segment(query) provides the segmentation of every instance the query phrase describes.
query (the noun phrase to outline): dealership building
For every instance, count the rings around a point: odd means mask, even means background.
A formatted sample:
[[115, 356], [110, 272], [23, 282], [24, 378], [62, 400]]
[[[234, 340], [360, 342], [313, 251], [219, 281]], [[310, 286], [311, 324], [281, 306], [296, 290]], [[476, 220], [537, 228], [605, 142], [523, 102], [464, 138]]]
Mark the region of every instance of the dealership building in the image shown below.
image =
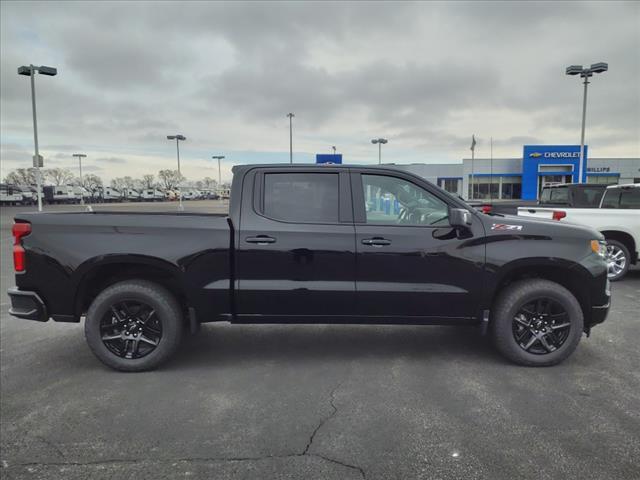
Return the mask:
[[[524, 145], [522, 157], [490, 159], [486, 158], [464, 159], [460, 163], [450, 164], [418, 164], [396, 165], [396, 167], [419, 175], [449, 191], [466, 199], [471, 198], [471, 186], [474, 185], [475, 199], [513, 199], [536, 200], [543, 185], [550, 183], [577, 183], [579, 178], [580, 164], [580, 145]], [[586, 145], [582, 171], [583, 182], [590, 183], [611, 184], [640, 182], [640, 158], [589, 158]]]

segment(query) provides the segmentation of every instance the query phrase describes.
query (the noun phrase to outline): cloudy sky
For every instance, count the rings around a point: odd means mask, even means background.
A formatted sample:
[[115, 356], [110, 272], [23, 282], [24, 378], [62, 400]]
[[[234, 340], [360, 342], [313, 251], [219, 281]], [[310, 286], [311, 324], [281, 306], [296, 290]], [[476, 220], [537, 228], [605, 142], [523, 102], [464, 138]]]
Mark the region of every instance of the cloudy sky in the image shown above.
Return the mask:
[[86, 152], [85, 169], [106, 178], [157, 172], [161, 168], [175, 168], [175, 146], [165, 139], [167, 134], [182, 133], [188, 138], [181, 147], [183, 172], [191, 180], [218, 174], [210, 155], [226, 154], [225, 177], [233, 163], [288, 161], [288, 112], [294, 112], [294, 160], [311, 163], [315, 153], [329, 153], [333, 144], [349, 163], [377, 162], [377, 150], [369, 140], [380, 135], [389, 139], [382, 156], [386, 162], [455, 162], [468, 155], [471, 133], [479, 138], [476, 155], [489, 156], [489, 137], [494, 136], [494, 156], [520, 156], [523, 143], [573, 144], [579, 142], [582, 91], [579, 79], [563, 75], [566, 65], [608, 61], [611, 70], [595, 78], [589, 90], [587, 141], [591, 156], [640, 157], [640, 2], [551, 2], [341, 3], [283, 2], [227, 3], [185, 2], [1, 2], [0, 144], [3, 176], [13, 168], [30, 165], [34, 149], [28, 77], [16, 75], [20, 64], [50, 65], [59, 68], [58, 77], [36, 76], [40, 143], [47, 167], [75, 167], [71, 153]]

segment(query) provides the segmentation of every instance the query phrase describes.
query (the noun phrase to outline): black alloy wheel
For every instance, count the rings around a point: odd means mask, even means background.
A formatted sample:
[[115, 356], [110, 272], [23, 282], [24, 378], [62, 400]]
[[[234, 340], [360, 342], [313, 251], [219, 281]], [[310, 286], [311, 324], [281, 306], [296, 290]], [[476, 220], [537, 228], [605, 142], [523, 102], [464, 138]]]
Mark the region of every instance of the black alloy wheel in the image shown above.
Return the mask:
[[149, 281], [140, 279], [131, 279], [112, 284], [100, 292], [90, 305], [85, 318], [85, 337], [90, 348], [97, 358], [106, 365], [120, 371], [142, 371], [154, 369], [172, 356], [180, 343], [185, 325], [182, 306], [178, 302], [173, 294], [164, 287]]
[[118, 302], [112, 305], [102, 318], [100, 324], [100, 328], [102, 341], [108, 350], [119, 357], [129, 359], [137, 359], [146, 356], [156, 349], [162, 338], [162, 325], [155, 311], [150, 305], [135, 299]]
[[569, 336], [571, 328], [568, 313], [560, 303], [550, 298], [542, 297], [527, 302], [520, 307], [513, 318], [512, 331], [515, 341], [524, 351], [538, 355], [544, 355], [555, 351], [563, 345]]
[[555, 282], [540, 278], [530, 278], [516, 281], [504, 287], [492, 307], [490, 318], [490, 326], [496, 347], [505, 357], [520, 365], [541, 367], [555, 365], [563, 361], [573, 353], [578, 345], [584, 329], [584, 317], [582, 308], [576, 297], [565, 287]]

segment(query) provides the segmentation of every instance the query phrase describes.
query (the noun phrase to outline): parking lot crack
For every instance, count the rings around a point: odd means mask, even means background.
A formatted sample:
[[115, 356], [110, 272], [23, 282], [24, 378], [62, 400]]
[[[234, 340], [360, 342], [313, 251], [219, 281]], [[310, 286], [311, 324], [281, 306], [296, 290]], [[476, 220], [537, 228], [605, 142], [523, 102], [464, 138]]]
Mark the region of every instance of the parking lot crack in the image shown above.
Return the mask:
[[350, 469], [357, 470], [360, 474], [364, 480], [366, 480], [366, 475], [364, 470], [360, 466], [353, 465], [334, 459], [318, 454], [310, 454], [310, 456], [315, 456], [324, 460]]
[[332, 409], [331, 413], [320, 420], [320, 421], [316, 427], [313, 431], [302, 453], [302, 455], [308, 454], [317, 433], [322, 428], [325, 423], [335, 416], [338, 410], [335, 404], [335, 395], [341, 384], [340, 382], [336, 387], [334, 387], [330, 393], [329, 398], [329, 402]]

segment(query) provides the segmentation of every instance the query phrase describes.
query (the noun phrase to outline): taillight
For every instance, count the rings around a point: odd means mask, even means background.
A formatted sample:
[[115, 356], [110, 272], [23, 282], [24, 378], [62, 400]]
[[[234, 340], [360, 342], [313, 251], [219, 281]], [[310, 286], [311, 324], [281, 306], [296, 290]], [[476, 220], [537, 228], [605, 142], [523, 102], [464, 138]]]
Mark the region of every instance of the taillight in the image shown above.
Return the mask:
[[482, 213], [487, 214], [489, 214], [492, 210], [492, 206], [490, 205], [482, 205], [481, 207]]
[[31, 233], [31, 223], [14, 223], [12, 230], [12, 234], [14, 238], [13, 252], [14, 264], [14, 268], [16, 272], [24, 272], [26, 268], [26, 256], [25, 251], [21, 243], [21, 239]]
[[552, 217], [553, 219], [558, 221], [566, 217], [566, 212], [564, 211], [553, 211]]

